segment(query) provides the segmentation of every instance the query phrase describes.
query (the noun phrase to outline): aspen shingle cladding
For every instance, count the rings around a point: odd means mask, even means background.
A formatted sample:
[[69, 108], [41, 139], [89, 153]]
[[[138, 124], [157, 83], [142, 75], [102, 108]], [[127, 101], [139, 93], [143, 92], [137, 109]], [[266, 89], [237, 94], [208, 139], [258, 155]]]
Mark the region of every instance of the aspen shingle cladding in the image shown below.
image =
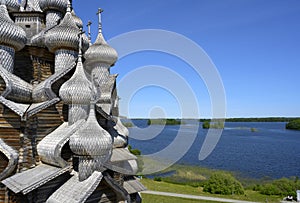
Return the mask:
[[71, 178], [52, 194], [48, 199], [49, 203], [59, 202], [78, 203], [85, 202], [94, 191], [100, 183], [104, 175], [100, 172], [94, 172], [89, 178], [83, 181], [79, 181], [79, 178], [78, 173], [75, 173], [72, 178]]
[[2, 183], [6, 185], [8, 187], [15, 193], [21, 193], [25, 195], [40, 187], [59, 176], [63, 174], [68, 172], [72, 168], [69, 166], [64, 168], [56, 167], [44, 164], [40, 164], [40, 165], [34, 168], [15, 175], [2, 181]]
[[[23, 198], [16, 201], [12, 202], [18, 202], [22, 203], [26, 202], [43, 203], [61, 186], [70, 179], [71, 175], [69, 173], [70, 167], [62, 168], [54, 167], [47, 165], [42, 164], [32, 169], [28, 170], [24, 172], [20, 173], [2, 182], [12, 190], [9, 194], [11, 199], [18, 197]], [[1, 188], [0, 193], [1, 195]]]
[[[59, 90], [63, 84], [71, 78], [75, 70], [75, 61], [69, 61], [61, 72], [55, 70], [55, 54], [51, 53], [43, 44], [44, 36], [51, 28], [46, 31], [41, 29], [46, 27], [44, 20], [44, 12], [31, 12], [25, 9], [27, 11], [10, 13], [16, 25], [20, 25], [26, 31], [27, 42], [25, 47], [15, 53], [14, 61], [13, 72], [8, 73], [1, 71], [4, 67], [0, 67], [1, 75], [0, 80], [0, 139], [6, 144], [0, 143], [0, 149], [4, 149], [6, 145], [10, 147], [13, 155], [11, 157], [0, 150], [0, 202], [11, 203], [40, 203], [48, 201], [52, 195], [60, 202], [76, 202], [74, 197], [83, 198], [78, 202], [116, 202], [128, 200], [131, 195], [133, 201], [137, 193], [145, 188], [135, 179], [128, 179], [128, 174], [133, 174], [136, 169], [136, 157], [130, 154], [127, 149], [119, 148], [113, 148], [113, 155], [102, 173], [96, 171], [86, 183], [81, 182], [75, 177], [78, 175], [74, 166], [75, 159], [69, 145], [68, 136], [57, 134], [56, 138], [57, 146], [49, 147], [49, 150], [56, 150], [54, 159], [41, 158], [47, 151], [39, 157], [38, 146], [44, 138], [54, 132], [64, 122], [68, 122], [68, 106], [60, 101]], [[118, 122], [118, 108], [115, 76], [107, 72], [106, 77], [110, 77], [110, 82], [103, 78], [99, 82], [108, 81], [102, 87], [106, 94], [104, 99], [107, 103], [101, 105], [101, 101], [97, 105], [97, 122], [113, 136], [109, 130], [111, 124]], [[108, 67], [118, 58], [111, 47], [112, 52], [106, 52], [113, 56], [106, 60]], [[2, 178], [1, 173], [9, 168], [8, 178]], [[12, 87], [13, 87], [7, 96], [1, 94]], [[114, 137], [119, 135], [116, 128]], [[55, 25], [55, 21], [47, 25]], [[65, 195], [68, 201], [63, 201]], [[37, 0], [28, 0], [29, 3]], [[96, 61], [100, 56], [96, 55]], [[125, 141], [122, 147], [126, 146]], [[64, 192], [70, 189], [69, 193]], [[35, 40], [31, 40], [32, 35]], [[103, 48], [107, 51], [107, 48], [99, 46]], [[113, 103], [111, 107], [109, 101]], [[57, 196], [54, 194], [62, 194]]]
[[130, 194], [132, 194], [146, 190], [145, 186], [143, 186], [137, 178], [130, 176], [129, 177], [125, 177], [124, 180], [123, 186], [126, 191]]

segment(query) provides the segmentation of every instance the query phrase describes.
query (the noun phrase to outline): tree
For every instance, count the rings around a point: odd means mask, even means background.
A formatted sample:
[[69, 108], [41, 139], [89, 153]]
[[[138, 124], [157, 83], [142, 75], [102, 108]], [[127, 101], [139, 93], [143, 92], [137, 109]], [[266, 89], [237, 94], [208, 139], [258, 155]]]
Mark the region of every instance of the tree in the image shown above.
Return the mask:
[[286, 125], [286, 129], [299, 130], [300, 130], [300, 119], [296, 119], [298, 120], [293, 120], [287, 123]]
[[203, 121], [202, 128], [205, 129], [209, 129], [210, 127], [210, 122], [209, 121], [205, 121], [204, 123]]
[[224, 195], [239, 194], [244, 194], [244, 189], [241, 183], [232, 176], [231, 174], [223, 172], [214, 172], [208, 180], [204, 185], [203, 191], [208, 192], [212, 194], [220, 194]]

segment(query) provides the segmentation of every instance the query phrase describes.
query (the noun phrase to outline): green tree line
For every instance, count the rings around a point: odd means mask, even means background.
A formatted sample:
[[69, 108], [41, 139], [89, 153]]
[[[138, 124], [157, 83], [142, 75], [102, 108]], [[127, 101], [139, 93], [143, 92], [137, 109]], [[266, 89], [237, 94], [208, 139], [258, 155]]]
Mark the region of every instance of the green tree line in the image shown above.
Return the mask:
[[[263, 118], [226, 118], [225, 121], [228, 122], [291, 122], [289, 121], [300, 119], [300, 118], [283, 117], [265, 117]], [[211, 121], [211, 119], [199, 119], [200, 122]]]

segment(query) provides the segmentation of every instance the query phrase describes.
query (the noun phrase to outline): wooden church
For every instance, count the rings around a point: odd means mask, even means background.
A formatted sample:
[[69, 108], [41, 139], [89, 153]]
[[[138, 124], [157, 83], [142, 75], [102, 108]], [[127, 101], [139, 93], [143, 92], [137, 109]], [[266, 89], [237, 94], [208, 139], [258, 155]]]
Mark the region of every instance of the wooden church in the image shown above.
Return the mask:
[[142, 202], [140, 192], [146, 189], [135, 176], [137, 169], [137, 158], [129, 152], [127, 147], [128, 141], [128, 131], [122, 124], [119, 117], [118, 100], [116, 85], [116, 75], [110, 74], [110, 69], [118, 59], [117, 52], [107, 44], [102, 34], [101, 14], [102, 10], [98, 10], [99, 20], [99, 31], [95, 43], [91, 43], [90, 32], [87, 37], [82, 31], [83, 24], [80, 18], [76, 16], [69, 0], [21, 0], [0, 0], [0, 203], [71, 203]]

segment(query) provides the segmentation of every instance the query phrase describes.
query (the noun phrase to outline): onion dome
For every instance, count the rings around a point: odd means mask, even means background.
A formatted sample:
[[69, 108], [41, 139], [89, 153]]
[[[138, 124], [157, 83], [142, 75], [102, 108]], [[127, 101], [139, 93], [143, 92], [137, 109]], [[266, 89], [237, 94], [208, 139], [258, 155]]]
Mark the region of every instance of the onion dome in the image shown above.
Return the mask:
[[74, 10], [73, 8], [71, 13], [73, 17], [73, 19], [75, 23], [79, 28], [83, 28], [83, 23], [81, 19], [76, 15]]
[[25, 45], [27, 40], [25, 31], [19, 26], [16, 25], [10, 18], [8, 13], [7, 8], [4, 4], [1, 3], [0, 8], [0, 44], [12, 47], [17, 51], [21, 50]]
[[83, 68], [81, 52], [80, 52], [75, 72], [71, 78], [62, 85], [60, 89], [59, 94], [64, 103], [69, 104], [76, 104], [89, 105], [91, 100], [91, 84], [86, 75]]
[[86, 64], [89, 65], [99, 63], [103, 63], [108, 65], [111, 66], [117, 61], [118, 55], [115, 49], [114, 49], [108, 45], [103, 36], [102, 33], [101, 13], [104, 10], [99, 9], [99, 13], [98, 11], [99, 17], [99, 32], [96, 40], [94, 44], [87, 50], [85, 54]]
[[80, 33], [79, 42], [79, 53], [78, 60], [75, 72], [71, 78], [62, 85], [60, 89], [59, 94], [62, 100], [67, 104], [85, 104], [89, 105], [91, 100], [92, 96], [91, 84], [86, 75], [83, 68], [82, 59], [82, 50], [81, 52], [82, 44], [82, 33]]
[[18, 11], [20, 6], [19, 2], [17, 1], [19, 0], [6, 0], [6, 3], [5, 3], [7, 7], [8, 10], [11, 11]]
[[[78, 36], [81, 31], [80, 30], [76, 24], [71, 13], [71, 9], [69, 4], [66, 14], [61, 22], [61, 23], [48, 31], [45, 37], [45, 43], [51, 52], [54, 52], [59, 49], [78, 50], [79, 39]], [[83, 40], [83, 50], [85, 51], [88, 47], [89, 46], [87, 36], [83, 35], [84, 39]]]
[[68, 0], [40, 0], [39, 3], [40, 8], [44, 11], [49, 10], [57, 10], [63, 13], [65, 13], [68, 3]]
[[86, 123], [76, 132], [70, 137], [70, 147], [73, 152], [78, 155], [87, 156], [95, 156], [99, 157], [101, 162], [104, 163], [108, 159], [112, 149], [112, 138], [110, 134], [99, 125], [96, 119], [95, 110], [95, 104], [94, 102], [91, 104], [89, 116]]

